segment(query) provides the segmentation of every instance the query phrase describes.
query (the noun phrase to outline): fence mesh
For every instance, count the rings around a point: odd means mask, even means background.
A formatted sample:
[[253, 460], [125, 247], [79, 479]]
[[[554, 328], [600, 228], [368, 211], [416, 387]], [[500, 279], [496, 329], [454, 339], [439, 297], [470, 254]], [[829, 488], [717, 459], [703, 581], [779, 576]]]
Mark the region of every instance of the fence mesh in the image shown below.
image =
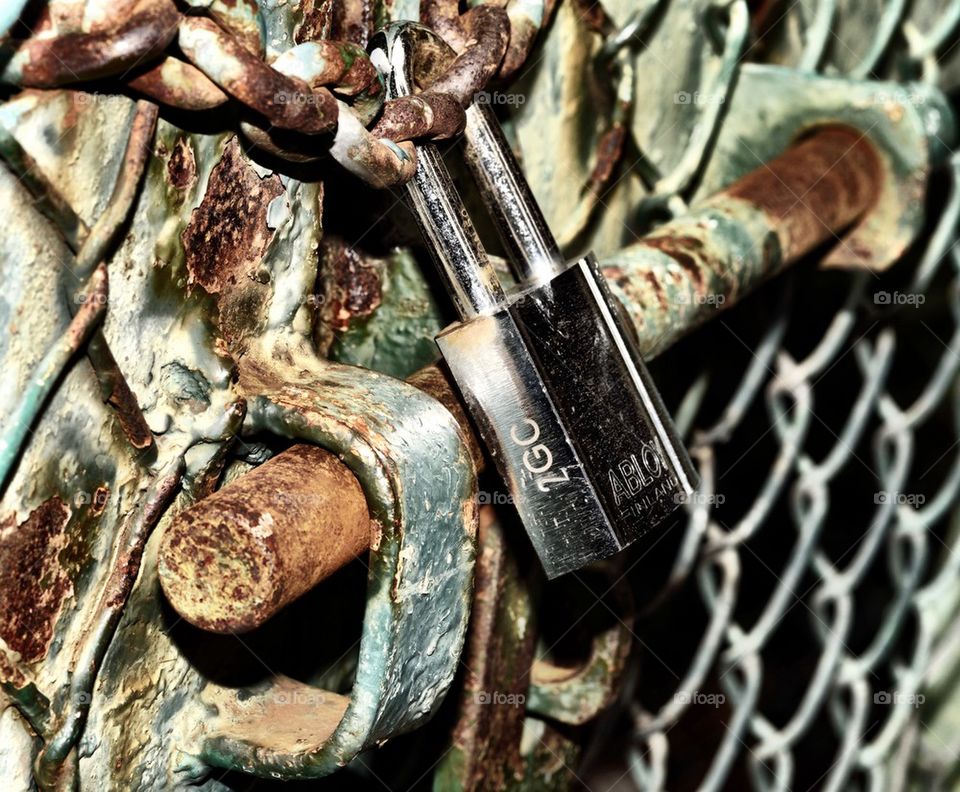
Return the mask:
[[[626, 723], [624, 771], [589, 776], [619, 789], [877, 789], [940, 788], [955, 782], [960, 738], [951, 709], [960, 653], [960, 555], [956, 501], [960, 480], [958, 372], [960, 361], [957, 230], [960, 160], [955, 154], [931, 193], [927, 234], [889, 274], [818, 272], [815, 258], [668, 353], [659, 363], [660, 379], [682, 379], [675, 370], [691, 372], [679, 416], [703, 482], [677, 538], [632, 559], [624, 573], [640, 591], [645, 608], [635, 632], [640, 645], [621, 707], [600, 730], [589, 756], [596, 758]], [[960, 8], [956, 2], [941, 9], [937, 23], [924, 35], [901, 2], [885, 2], [876, 21], [874, 42], [847, 73], [862, 79], [875, 74], [881, 62], [894, 63], [883, 76], [936, 83]], [[806, 16], [800, 69], [813, 69], [838, 39], [831, 29], [837, 3], [783, 4], [777, 13]], [[747, 7], [725, 2], [728, 59], [720, 80], [732, 82], [743, 52], [736, 19]], [[693, 134], [684, 162], [700, 163], [717, 118], [706, 118], [702, 135]], [[687, 175], [671, 175], [660, 180], [664, 205], [676, 205]], [[651, 595], [646, 581], [653, 558], [670, 570]]]

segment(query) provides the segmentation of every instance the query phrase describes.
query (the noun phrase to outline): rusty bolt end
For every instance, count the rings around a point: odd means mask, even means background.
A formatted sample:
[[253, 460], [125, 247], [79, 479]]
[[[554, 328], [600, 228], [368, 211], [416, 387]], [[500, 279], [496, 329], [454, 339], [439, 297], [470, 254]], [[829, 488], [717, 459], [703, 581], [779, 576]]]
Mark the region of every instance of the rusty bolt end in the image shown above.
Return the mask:
[[282, 572], [279, 568], [272, 528], [267, 522], [257, 525], [224, 520], [211, 532], [210, 525], [192, 518], [188, 512], [173, 524], [163, 537], [158, 567], [161, 586], [170, 603], [185, 620], [202, 629], [217, 633], [246, 632], [262, 624], [261, 614], [278, 609], [274, 607], [283, 590]]
[[165, 595], [180, 615], [193, 625], [215, 633], [245, 632], [260, 626], [291, 601], [300, 596], [371, 546], [371, 523], [363, 492], [354, 476], [336, 456], [313, 446], [297, 445], [203, 499], [176, 517], [162, 536], [158, 565], [159, 578]]

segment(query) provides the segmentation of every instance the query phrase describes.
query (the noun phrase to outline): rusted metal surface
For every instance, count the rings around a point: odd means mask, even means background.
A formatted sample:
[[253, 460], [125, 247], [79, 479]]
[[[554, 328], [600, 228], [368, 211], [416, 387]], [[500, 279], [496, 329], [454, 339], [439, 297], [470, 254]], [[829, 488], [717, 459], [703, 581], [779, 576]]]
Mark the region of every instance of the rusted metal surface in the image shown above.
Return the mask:
[[[447, 792], [569, 789], [576, 782], [579, 747], [575, 738], [557, 724], [581, 725], [596, 717], [617, 695], [632, 642], [633, 617], [629, 594], [617, 576], [611, 576], [607, 599], [617, 616], [614, 626], [597, 636], [582, 667], [562, 669], [535, 655], [545, 647], [537, 615], [552, 601], [566, 602], [555, 584], [545, 584], [528, 569], [533, 558], [498, 520], [495, 508], [481, 507], [476, 580], [470, 631], [463, 659], [465, 670], [450, 746], [434, 773], [434, 791]], [[572, 630], [585, 614], [566, 612]], [[568, 579], [566, 583], [579, 588], [583, 583]]]
[[[408, 385], [375, 374], [313, 361], [290, 349], [296, 363], [279, 374], [274, 367], [245, 356], [240, 367], [240, 387], [248, 394], [250, 431], [267, 431], [282, 436], [293, 436], [336, 450], [361, 481], [373, 516], [382, 531], [370, 558], [370, 581], [356, 682], [342, 718], [333, 729], [318, 729], [307, 746], [296, 732], [287, 741], [253, 720], [241, 729], [227, 712], [203, 725], [198, 754], [208, 765], [241, 768], [254, 774], [312, 777], [328, 774], [367, 746], [425, 718], [434, 710], [451, 682], [465, 631], [472, 569], [476, 513], [474, 473], [457, 425], [436, 401]], [[408, 485], [424, 474], [443, 492], [425, 496]], [[404, 418], [383, 408], [391, 393], [403, 394]], [[431, 668], [420, 675], [408, 673], [412, 661]], [[236, 691], [224, 690], [218, 696], [237, 698]], [[370, 409], [357, 410], [358, 399], [367, 403]], [[410, 700], [422, 702], [411, 710]]]
[[54, 388], [67, 364], [95, 332], [105, 313], [107, 298], [107, 279], [106, 268], [102, 265], [90, 276], [86, 289], [78, 295], [79, 309], [58, 340], [50, 346], [39, 361], [29, 381], [19, 395], [18, 402], [0, 431], [0, 490], [7, 484], [23, 445], [26, 441], [32, 424]]
[[265, 26], [256, 0], [183, 0], [187, 5], [200, 9], [252, 53], [262, 57], [265, 49]]
[[277, 175], [261, 177], [243, 156], [238, 140], [234, 138], [227, 143], [222, 157], [210, 174], [206, 194], [180, 235], [185, 257], [188, 285], [216, 296], [219, 309], [217, 323], [228, 344], [237, 345], [250, 330], [249, 305], [269, 289], [262, 281], [261, 261], [275, 233], [266, 224], [270, 202], [285, 194]]
[[526, 711], [525, 705], [537, 635], [535, 606], [517, 557], [508, 543], [492, 509], [488, 506], [481, 509], [476, 576], [470, 631], [464, 654], [465, 677], [460, 693], [457, 723], [453, 730], [450, 751], [436, 772], [435, 790], [500, 790], [512, 788], [526, 775], [525, 761], [521, 753], [521, 739]]
[[[106, 210], [97, 219], [77, 253], [74, 274], [80, 280], [88, 278], [90, 270], [103, 258], [114, 241], [120, 227], [127, 220], [145, 169], [157, 124], [158, 108], [150, 102], [142, 101], [137, 104], [121, 168]], [[135, 449], [145, 451], [153, 446], [153, 436], [144, 418], [136, 397], [131, 390], [102, 333], [98, 329], [87, 344], [87, 354], [99, 380], [103, 399], [116, 411], [122, 431]]]
[[452, 33], [446, 40], [453, 48], [441, 48], [426, 42], [421, 53], [422, 92], [418, 96], [397, 97], [387, 103], [373, 133], [398, 141], [428, 136], [438, 139], [451, 137], [462, 131], [465, 121], [464, 110], [473, 101], [476, 94], [493, 77], [507, 50], [510, 33], [509, 19], [503, 10], [485, 4], [471, 9], [461, 16], [446, 15], [450, 7], [439, 2], [427, 5], [427, 18], [431, 18], [430, 11], [442, 10], [445, 14], [434, 18], [435, 22], [442, 22], [441, 27]]
[[865, 133], [850, 128], [826, 127], [815, 130], [782, 155], [737, 181], [724, 191], [725, 196], [746, 201], [764, 212], [775, 229], [784, 262], [792, 261], [822, 242], [833, 239], [868, 211], [882, 188], [883, 174], [878, 154]]
[[[616, 615], [609, 627], [594, 631], [584, 660], [580, 663], [560, 662], [548, 656], [538, 658], [531, 669], [527, 708], [531, 714], [559, 723], [574, 725], [586, 724], [611, 705], [620, 693], [629, 655], [633, 644], [635, 617], [631, 591], [623, 584], [619, 571], [600, 565], [598, 596], [607, 612]], [[576, 585], [590, 588], [589, 583], [580, 579]]]
[[301, 5], [302, 22], [298, 24], [295, 36], [297, 43], [321, 39], [331, 39], [349, 41], [365, 47], [368, 39], [376, 24], [377, 9], [373, 4], [352, 0], [340, 3], [332, 3], [321, 0], [305, 0]]
[[[178, 650], [161, 626], [169, 611], [158, 596], [156, 547], [145, 555], [130, 600], [106, 600], [108, 564], [92, 566], [99, 576], [72, 583], [83, 608], [66, 610], [55, 626], [53, 645], [68, 649], [42, 665], [42, 676], [3, 654], [3, 676], [19, 707], [51, 741], [44, 763], [45, 784], [69, 784], [74, 772], [95, 788], [101, 778], [128, 788], [173, 788], [184, 776], [164, 759], [187, 749], [194, 769], [222, 763], [267, 774], [284, 765], [305, 776], [330, 773], [360, 751], [430, 716], [452, 680], [466, 623], [475, 517], [473, 470], [458, 427], [438, 402], [391, 378], [319, 360], [310, 343], [308, 296], [317, 280], [320, 198], [318, 186], [283, 180], [283, 193], [268, 201], [265, 231], [261, 212], [235, 202], [239, 213], [209, 212], [208, 231], [225, 239], [269, 237], [254, 273], [262, 278], [214, 279], [222, 287], [212, 295], [198, 285], [191, 289], [183, 234], [195, 215], [222, 203], [205, 198], [215, 171], [225, 157], [224, 174], [260, 178], [246, 158], [231, 159], [230, 140], [185, 133], [161, 121], [143, 186], [111, 269], [116, 281], [105, 332], [139, 400], [144, 398], [148, 424], [157, 432], [157, 460], [141, 468], [116, 441], [100, 413], [76, 409], [77, 377], [90, 371], [76, 365], [43, 421], [52, 420], [30, 444], [7, 494], [16, 497], [30, 481], [25, 472], [54, 467], [60, 460], [41, 462], [52, 432], [95, 421], [107, 429], [85, 430], [66, 462], [83, 453], [91, 477], [101, 471], [88, 460], [118, 460], [122, 469], [101, 472], [101, 481], [124, 499], [103, 513], [102, 539], [90, 549], [106, 560], [118, 552], [127, 530], [117, 523], [144, 495], [150, 474], [185, 456], [184, 494], [208, 492], [243, 413], [227, 406], [238, 398], [231, 351], [217, 324], [230, 300], [244, 299], [242, 336], [244, 360], [264, 360], [257, 388], [244, 378], [244, 397], [257, 401], [247, 430], [304, 437], [343, 456], [361, 482], [383, 536], [373, 553], [360, 675], [353, 696], [299, 684], [298, 695], [328, 697], [330, 718], [305, 707], [314, 741], [305, 755], [299, 734], [273, 735], [278, 711], [254, 714], [239, 735], [229, 718], [216, 722], [191, 710], [201, 688], [237, 703], [252, 693], [227, 686], [215, 693], [206, 668]], [[123, 160], [126, 141], [106, 139], [97, 158], [78, 157], [85, 178]], [[51, 272], [63, 272], [53, 258], [72, 260], [46, 238], [0, 234], [6, 252], [23, 243], [51, 253]], [[106, 644], [105, 666], [84, 662], [75, 693], [56, 694], [70, 678], [69, 655], [81, 651], [95, 662]], [[172, 683], [154, 702], [164, 711], [140, 707], [144, 687], [155, 672]], [[111, 735], [93, 755], [79, 755], [74, 748], [85, 733]], [[85, 106], [79, 116], [106, 111], [122, 119], [129, 105], [114, 102]], [[37, 158], [59, 190], [80, 172], [49, 170], [43, 150]], [[271, 404], [265, 389], [296, 382], [283, 404]], [[91, 196], [106, 207], [113, 187], [108, 177]], [[288, 688], [280, 677], [265, 679], [271, 701]], [[118, 638], [111, 640], [111, 621], [120, 610], [137, 615], [120, 622]], [[407, 482], [440, 482], [429, 498]], [[108, 684], [111, 694], [90, 696], [87, 685]], [[103, 450], [88, 450], [86, 435], [108, 444]], [[257, 735], [263, 735], [271, 750], [259, 755]], [[8, 294], [20, 295], [20, 281], [11, 278]], [[149, 295], [155, 310], [143, 312], [143, 296]], [[425, 626], [443, 623], [441, 639]], [[170, 222], [155, 223], [159, 205]], [[230, 415], [221, 432], [209, 426]], [[137, 568], [124, 563], [130, 583]], [[90, 638], [80, 626], [96, 625]], [[411, 663], [424, 671], [409, 677]], [[29, 200], [17, 201], [30, 216]], [[3, 261], [23, 260], [16, 251]], [[22, 366], [10, 372], [19, 383]], [[47, 112], [58, 112], [55, 96]]]
[[481, 5], [468, 10], [457, 22], [462, 35], [447, 40], [457, 51], [456, 57], [440, 77], [429, 84], [428, 89], [438, 93], [452, 93], [466, 106], [472, 101], [475, 93], [483, 87], [496, 72], [506, 52], [510, 34], [509, 18], [503, 10], [490, 5]]
[[[65, 605], [52, 614], [47, 652], [35, 663], [23, 663], [0, 644], [0, 679], [16, 707], [0, 716], [1, 754], [27, 757], [9, 776], [29, 783], [31, 758], [42, 743], [57, 739], [44, 783], [68, 785], [76, 772], [83, 788], [174, 789], [190, 785], [221, 792], [250, 780], [210, 775], [211, 764], [294, 777], [331, 772], [360, 751], [426, 719], [450, 682], [467, 605], [472, 486], [465, 470], [478, 451], [434, 402], [387, 378], [319, 360], [311, 341], [309, 292], [317, 282], [317, 246], [329, 228], [319, 206], [345, 200], [336, 179], [325, 176], [323, 189], [247, 161], [244, 143], [176, 129], [164, 120], [148, 156], [146, 177], [116, 251], [107, 243], [111, 289], [104, 331], [134, 402], [143, 404], [159, 462], [140, 457], [101, 400], [85, 359], [68, 366], [37, 423], [5, 495], [1, 547], [46, 503], [61, 501], [72, 514], [62, 531], [69, 553], [52, 540], [41, 549], [43, 569], [68, 561]], [[372, 554], [360, 680], [356, 685], [328, 689], [271, 674], [239, 690], [217, 678], [175, 633], [157, 582], [159, 531], [145, 548], [138, 576], [127, 538], [147, 534], [125, 522], [158, 475], [167, 482], [168, 463], [183, 455], [187, 464], [181, 496], [163, 519], [213, 488], [227, 457], [259, 462], [256, 439], [265, 433], [303, 439], [349, 458], [384, 535]], [[562, 4], [542, 50], [512, 93], [525, 162], [560, 228], [578, 199], [577, 183], [603, 193], [603, 207], [573, 239], [607, 252], [607, 264], [641, 283], [659, 267], [684, 275], [654, 247], [619, 250], [646, 193], [644, 164], [623, 178], [639, 147], [664, 173], [681, 154], [699, 110], [671, 99], [716, 66], [715, 46], [688, 32], [700, 22], [701, 4], [668, 3], [660, 16], [660, 33], [634, 46], [638, 69], [620, 83], [636, 81], [636, 113], [618, 92], [619, 120], [588, 90], [598, 41], [586, 33], [573, 4]], [[72, 244], [62, 247], [29, 206], [29, 198], [0, 175], [4, 199], [16, 208], [1, 238], [6, 307], [14, 330], [0, 339], [7, 380], [19, 389], [37, 360], [30, 346], [48, 346], [70, 320], [47, 296], [63, 290], [55, 275], [79, 248], [108, 203], [120, 154], [114, 140], [131, 122], [122, 98], [75, 92], [35, 96], [26, 91], [3, 105], [2, 119], [11, 134], [0, 146], [7, 163], [20, 156], [55, 224]], [[876, 226], [868, 244], [847, 246], [875, 252], [869, 265], [891, 260], [914, 234], [932, 148], [910, 130], [936, 114], [907, 97], [871, 100], [860, 84], [792, 73], [793, 89], [776, 72], [744, 65], [697, 193], [702, 200], [775, 155], [813, 122], [839, 123], [874, 132], [883, 170], [882, 195], [869, 214]], [[341, 303], [348, 313], [328, 346], [337, 358], [405, 377], [441, 312], [409, 284], [410, 250], [385, 254], [377, 228], [377, 286], [362, 284]], [[262, 4], [270, 29], [261, 37], [251, 4], [190, 3], [243, 48], [274, 68], [291, 39], [337, 38], [363, 44], [374, 15], [394, 13], [361, 3]], [[571, 731], [548, 722], [584, 716], [575, 695], [603, 704], [610, 689], [546, 690], [578, 679], [581, 669], [540, 665], [529, 698], [546, 715], [526, 718], [527, 788], [567, 788], [579, 752]], [[165, 47], [119, 83], [176, 107], [200, 112], [229, 103], [214, 125], [227, 125], [243, 107]], [[386, 186], [407, 179], [416, 161], [368, 135], [374, 117], [343, 90], [337, 125], [349, 129], [337, 156], [371, 183]], [[534, 38], [516, 15], [539, 16], [538, 4], [509, 3], [510, 39], [501, 75]], [[75, 692], [67, 691], [79, 647], [108, 644], [103, 667], [79, 675]], [[456, 397], [433, 368], [410, 378], [457, 413]], [[419, 423], [442, 427], [447, 444], [439, 461], [425, 458]], [[665, 309], [676, 327], [695, 324], [690, 305], [652, 300], [643, 316]], [[57, 11], [61, 39], [90, 35], [74, 5]], [[222, 436], [207, 429], [237, 399], [254, 403], [249, 419], [232, 412], [233, 429]], [[420, 560], [452, 539], [455, 565], [424, 568]], [[91, 643], [86, 632], [103, 606], [119, 623]], [[254, 357], [268, 374], [235, 378], [240, 355]], [[420, 134], [456, 124], [434, 123], [421, 108], [408, 121]], [[610, 2], [608, 27], [619, 27], [634, 3]], [[201, 226], [231, 252], [220, 273], [218, 246], [204, 247]], [[814, 228], [789, 212], [783, 235]], [[439, 623], [448, 632], [436, 647], [421, 633]], [[192, 272], [204, 273], [216, 290], [187, 286]], [[226, 177], [250, 187], [251, 202], [243, 204]], [[640, 333], [657, 352], [659, 331], [652, 321]], [[327, 153], [326, 135], [315, 135], [307, 155]], [[596, 644], [593, 658], [619, 656], [610, 643]], [[635, 309], [644, 292], [624, 293], [625, 306]], [[76, 493], [110, 492], [77, 506]], [[780, 98], [776, 113], [759, 85]], [[256, 254], [245, 258], [239, 240], [249, 240]], [[663, 61], [691, 65], [667, 74]], [[209, 116], [184, 123], [210, 129]], [[244, 444], [231, 440], [243, 420]]]
[[172, 57], [166, 57], [160, 63], [143, 70], [128, 81], [127, 85], [134, 90], [147, 96], [162, 104], [194, 111], [208, 110], [222, 105], [228, 101], [228, 95], [193, 65]]
[[0, 80], [31, 87], [46, 88], [120, 74], [162, 52], [176, 36], [178, 13], [172, 0], [126, 0], [113, 16], [114, 25], [87, 32], [70, 32], [50, 38], [35, 34], [24, 40], [13, 39], [0, 45], [0, 51], [7, 56], [0, 74]]
[[323, 335], [318, 338], [321, 348], [329, 348], [329, 336], [346, 332], [353, 322], [371, 317], [382, 304], [383, 292], [380, 271], [374, 263], [340, 238], [329, 236], [321, 244], [320, 254], [323, 276], [317, 296], [318, 318]]
[[396, 141], [418, 138], [429, 135], [437, 139], [453, 137], [461, 132], [465, 124], [464, 108], [459, 98], [449, 93], [426, 92], [418, 96], [408, 97], [399, 97], [387, 103], [373, 131], [375, 135], [389, 138]]
[[[72, 280], [66, 287], [69, 310], [76, 314], [70, 332], [76, 337], [60, 350], [60, 361], [55, 373], [59, 373], [74, 351], [91, 335], [86, 344], [86, 352], [100, 383], [102, 398], [116, 410], [121, 427], [133, 447], [139, 450], [150, 449], [153, 440], [136, 400], [119, 368], [101, 331], [94, 326], [105, 310], [108, 298], [106, 268], [93, 269], [103, 260], [120, 227], [127, 218], [143, 174], [157, 119], [157, 107], [147, 102], [140, 102], [134, 115], [120, 171], [106, 208], [90, 229], [84, 229], [84, 237], [70, 269]], [[51, 373], [38, 370], [35, 376], [40, 392], [29, 389], [23, 394], [18, 410], [18, 417], [0, 440], [0, 457], [16, 451], [24, 439], [23, 428], [30, 425], [43, 404], [43, 383]], [[0, 481], [6, 481], [6, 465], [1, 462]], [[78, 328], [86, 328], [80, 335]]]
[[260, 626], [287, 604], [304, 593], [370, 547], [372, 527], [362, 489], [354, 476], [336, 457], [316, 447], [300, 444], [288, 449], [181, 513], [165, 532], [159, 558], [159, 577], [168, 600], [186, 620], [197, 626], [218, 633], [245, 632]]
[[335, 127], [338, 113], [336, 102], [331, 93], [323, 88], [312, 89], [301, 80], [283, 75], [265, 64], [262, 60], [230, 37], [212, 21], [197, 17], [187, 17], [180, 22], [178, 42], [183, 51], [203, 73], [226, 92], [264, 116], [271, 124], [281, 129], [294, 130], [302, 134], [313, 135], [332, 131]]
[[59, 559], [59, 551], [67, 550], [64, 529], [70, 514], [69, 508], [58, 496], [46, 501], [30, 513], [26, 520], [18, 524], [13, 516], [6, 518], [0, 526], [0, 586], [8, 603], [0, 612], [0, 637], [12, 651], [19, 655], [22, 662], [31, 663], [45, 656], [52, 636], [55, 620], [66, 598], [72, 594], [72, 585]]
[[396, 248], [384, 256], [374, 255], [359, 245], [348, 244], [343, 238], [331, 233], [321, 247], [321, 276], [309, 301], [313, 308], [314, 338], [320, 353], [336, 361], [370, 368], [404, 379], [436, 359], [435, 335], [443, 328], [440, 304], [441, 298], [425, 279], [413, 251], [407, 248]]
[[100, 668], [139, 573], [143, 551], [151, 532], [171, 502], [179, 487], [183, 472], [183, 460], [175, 460], [155, 481], [137, 510], [129, 515], [121, 530], [111, 570], [99, 599], [96, 621], [90, 625], [79, 647], [71, 675], [68, 697], [57, 721], [51, 724], [51, 732], [36, 762], [36, 780], [41, 790], [70, 789], [78, 785], [76, 743], [85, 724], [92, 697], [92, 691]]
[[[910, 167], [902, 160], [913, 155], [895, 139], [912, 137], [918, 145], [926, 146], [924, 134], [906, 106], [899, 106], [891, 121], [890, 106], [876, 103], [859, 106], [845, 130], [837, 122], [818, 125], [790, 117], [778, 131], [799, 138], [786, 153], [758, 166], [732, 186], [696, 202], [690, 212], [667, 223], [602, 263], [612, 289], [632, 316], [644, 354], [652, 358], [687, 331], [733, 305], [765, 279], [825, 242], [833, 243], [823, 265], [880, 269], [888, 265], [917, 230], [919, 208], [909, 198], [926, 180], [925, 166]], [[721, 177], [711, 169], [705, 175], [706, 184], [714, 184]], [[748, 158], [756, 159], [757, 151], [738, 141]], [[806, 87], [787, 83], [801, 98]], [[905, 214], [896, 214], [895, 206], [903, 206]]]
[[[383, 99], [379, 76], [363, 49], [374, 24], [373, 8], [361, 3], [347, 4], [341, 14], [330, 7], [305, 7], [294, 48], [268, 59], [262, 10], [252, 3], [190, 2], [207, 16], [181, 15], [169, 0], [129, 0], [128, 17], [118, 24], [121, 13], [108, 18], [113, 24], [96, 31], [76, 31], [77, 21], [69, 12], [48, 32], [5, 45], [11, 55], [0, 79], [18, 85], [49, 87], [116, 75], [134, 90], [177, 108], [201, 112], [222, 105], [228, 95], [253, 111], [256, 117], [241, 124], [249, 138], [270, 154], [299, 163], [329, 153], [352, 172], [379, 188], [409, 180], [416, 160], [412, 149], [386, 145], [379, 138], [399, 142], [422, 136], [441, 138], [452, 136], [463, 127], [463, 109], [498, 70], [510, 41], [511, 18], [523, 28], [511, 51], [511, 69], [519, 65], [532, 42], [538, 6], [509, 14], [494, 5], [480, 5], [450, 19], [460, 53], [449, 62], [432, 93], [420, 99], [387, 104], [373, 136], [364, 129], [380, 112]], [[185, 63], [166, 51], [175, 34], [179, 52], [191, 62]], [[320, 32], [342, 34], [343, 40], [316, 39]], [[349, 106], [332, 94], [353, 100]]]

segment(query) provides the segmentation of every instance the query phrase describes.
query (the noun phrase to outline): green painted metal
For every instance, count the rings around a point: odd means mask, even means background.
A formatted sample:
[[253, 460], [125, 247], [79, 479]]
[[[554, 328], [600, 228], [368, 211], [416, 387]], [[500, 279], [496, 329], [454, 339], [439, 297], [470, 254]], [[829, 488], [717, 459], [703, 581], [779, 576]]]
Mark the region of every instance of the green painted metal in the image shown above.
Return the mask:
[[[217, 200], [201, 207], [211, 175], [229, 152], [229, 139], [186, 134], [164, 122], [159, 129], [144, 185], [116, 259], [139, 264], [114, 268], [106, 332], [157, 436], [157, 459], [136, 475], [145, 483], [165, 464], [177, 458], [187, 461], [187, 481], [197, 481], [223, 446], [207, 423], [236, 401], [249, 404], [243, 432], [310, 439], [340, 454], [359, 476], [383, 535], [371, 557], [366, 614], [354, 689], [340, 726], [310, 752], [299, 742], [258, 744], [256, 734], [270, 737], [275, 719], [238, 718], [245, 740], [230, 739], [237, 724], [197, 714], [194, 708], [204, 696], [216, 699], [215, 686], [183, 654], [170, 664], [175, 647], [165, 633], [165, 614], [157, 601], [154, 545], [148, 546], [130, 603], [107, 651], [98, 679], [114, 692], [84, 701], [85, 735], [102, 734], [98, 750], [77, 760], [69, 736], [42, 779], [47, 789], [80, 780], [82, 786], [120, 785], [132, 789], [172, 788], [212, 766], [233, 766], [262, 774], [319, 775], [342, 766], [361, 750], [421, 722], [432, 713], [453, 678], [469, 610], [475, 513], [473, 469], [458, 427], [439, 403], [398, 379], [320, 360], [310, 350], [310, 293], [316, 278], [317, 219], [304, 212], [312, 186], [288, 181], [264, 217], [272, 241], [261, 259], [240, 261], [258, 269], [264, 282], [210, 294], [190, 282], [195, 274], [181, 239], [195, 214], [211, 213], [210, 233], [219, 234]], [[24, 667], [18, 698], [27, 712], [48, 710], [49, 729], [59, 729], [72, 706], [70, 675], [63, 663], [83, 639], [83, 623], [95, 610], [97, 597], [86, 597], [84, 611], [65, 610], [55, 626], [62, 663], [47, 655], [36, 673]], [[49, 226], [22, 195], [9, 201], [23, 207], [24, 221], [0, 236], [2, 243], [52, 251], [48, 270], [16, 268], [9, 273], [6, 310], [39, 294], [59, 295], [59, 261], [70, 257], [51, 241]], [[47, 405], [40, 434], [34, 436], [3, 503], [22, 499], [28, 471], [49, 470], [61, 458], [48, 452], [78, 404], [99, 404], [95, 391], [82, 397], [70, 383], [86, 373], [80, 365]], [[99, 175], [111, 156], [82, 157], [71, 173], [54, 168], [62, 154], [28, 138], [17, 142], [30, 151], [53, 186], [75, 189], [86, 178], [108, 195], [112, 185]], [[110, 543], [140, 486], [127, 474], [86, 471], [95, 483], [82, 489], [127, 490], [126, 505], [109, 508], [96, 555], [108, 560]], [[48, 124], [63, 125], [62, 93], [27, 98], [34, 123], [46, 112]], [[128, 113], [129, 103], [115, 100], [79, 106], [107, 123]], [[93, 457], [122, 460], [132, 456], [116, 436]], [[88, 592], [103, 586], [110, 565], [87, 563]], [[25, 357], [19, 376], [13, 362], [22, 353], [19, 343], [6, 349], [12, 385], [34, 365]], [[251, 374], [232, 380], [230, 345]], [[34, 472], [32, 490], [41, 501], [54, 491]], [[37, 323], [57, 313], [40, 311], [30, 328], [32, 345], [42, 339]], [[151, 705], [141, 711], [143, 685], [156, 686]], [[130, 742], [138, 721], [148, 723], [145, 738]], [[250, 170], [246, 179], [275, 181], [266, 171]], [[33, 254], [9, 246], [11, 264]], [[24, 278], [47, 278], [20, 291], [13, 287]], [[46, 237], [39, 243], [27, 235], [32, 223]], [[122, 137], [117, 137], [112, 156], [122, 156]], [[237, 690], [222, 689], [219, 694], [236, 698]], [[229, 256], [229, 233], [220, 251]], [[140, 312], [146, 294], [152, 310]], [[109, 412], [96, 420], [109, 427]], [[69, 487], [62, 500], [74, 502]]]
[[[263, 431], [315, 443], [339, 454], [359, 477], [373, 516], [382, 525], [380, 544], [370, 555], [368, 592], [358, 666], [349, 704], [334, 732], [319, 745], [304, 744], [303, 735], [280, 745], [270, 730], [275, 716], [267, 710], [261, 722], [238, 723], [234, 717], [223, 727], [232, 734], [270, 736], [266, 746], [255, 738], [221, 736], [221, 720], [213, 717], [207, 724], [200, 755], [208, 763], [268, 776], [313, 777], [330, 773], [376, 743], [415, 726], [433, 713], [453, 679], [466, 628], [472, 579], [475, 521], [475, 481], [470, 458], [455, 421], [434, 399], [399, 381], [360, 369], [312, 362], [311, 356], [294, 356], [290, 369], [242, 365], [241, 384], [250, 405], [249, 432]], [[315, 729], [320, 732], [324, 724], [317, 717]], [[231, 692], [240, 700], [246, 694]]]
[[373, 263], [381, 280], [381, 302], [370, 316], [351, 320], [347, 331], [335, 335], [329, 354], [333, 360], [375, 370], [403, 379], [436, 359], [436, 346], [433, 340], [442, 328], [441, 310], [412, 252], [406, 248], [399, 248], [391, 253], [388, 258]]

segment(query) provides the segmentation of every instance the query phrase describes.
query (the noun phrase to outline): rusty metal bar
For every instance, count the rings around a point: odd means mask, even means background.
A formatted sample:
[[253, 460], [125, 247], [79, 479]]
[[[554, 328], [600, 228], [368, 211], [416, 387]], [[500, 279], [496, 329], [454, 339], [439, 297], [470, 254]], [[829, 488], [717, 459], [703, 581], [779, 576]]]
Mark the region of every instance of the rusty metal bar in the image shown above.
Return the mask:
[[41, 359], [8, 422], [0, 434], [0, 492], [6, 485], [9, 477], [15, 469], [15, 464], [32, 424], [69, 361], [97, 329], [105, 313], [108, 289], [108, 280], [106, 266], [102, 265], [93, 272], [86, 289], [78, 299], [79, 309], [61, 335]]
[[92, 691], [100, 668], [139, 573], [143, 550], [153, 529], [178, 491], [185, 467], [183, 458], [179, 457], [172, 461], [157, 475], [140, 506], [124, 520], [119, 538], [118, 551], [95, 613], [96, 617], [83, 636], [72, 672], [67, 703], [36, 762], [35, 775], [38, 787], [43, 792], [78, 788], [78, 761], [76, 743], [84, 728], [92, 699]]
[[824, 126], [809, 133], [779, 156], [757, 168], [717, 194], [618, 253], [615, 262], [602, 262], [611, 289], [624, 305], [636, 327], [640, 351], [650, 360], [704, 321], [729, 308], [767, 278], [831, 240], [844, 249], [846, 261], [863, 261], [870, 255], [839, 236], [868, 213], [884, 187], [884, 170], [877, 151], [864, 132], [846, 126]]
[[280, 129], [292, 130], [309, 135], [327, 133], [336, 129], [338, 116], [336, 100], [329, 91], [321, 87], [313, 90], [301, 79], [284, 75], [270, 67], [210, 20], [200, 17], [185, 17], [180, 21], [178, 42], [186, 57], [202, 72], [221, 89], [261, 114], [273, 125]]
[[161, 584], [170, 602], [188, 622], [216, 633], [244, 632], [254, 628], [370, 547], [373, 529], [362, 488], [349, 469], [334, 455], [315, 446], [302, 444], [291, 447], [182, 512], [165, 532], [160, 553], [159, 573]]
[[823, 242], [829, 241], [868, 211], [880, 190], [882, 171], [876, 152], [864, 133], [848, 127], [823, 127], [798, 142], [779, 157], [743, 177], [728, 188], [722, 195], [745, 201], [763, 212], [771, 222], [779, 240], [782, 263], [792, 262]]

